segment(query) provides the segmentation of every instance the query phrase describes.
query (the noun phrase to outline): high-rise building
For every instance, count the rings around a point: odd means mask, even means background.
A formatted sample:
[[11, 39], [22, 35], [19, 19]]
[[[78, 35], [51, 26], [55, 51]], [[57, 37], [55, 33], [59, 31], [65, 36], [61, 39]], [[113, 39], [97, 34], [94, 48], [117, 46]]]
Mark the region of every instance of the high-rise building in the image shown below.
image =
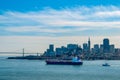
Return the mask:
[[55, 56], [54, 47], [53, 43], [52, 45], [51, 43], [49, 46], [49, 50], [48, 48], [44, 53], [44, 55], [49, 56]]
[[56, 55], [62, 55], [62, 49], [60, 48], [56, 48]]
[[94, 47], [94, 53], [99, 53], [99, 44], [95, 44]]
[[109, 39], [105, 38], [103, 41], [103, 52], [105, 53], [109, 53], [110, 51]]
[[78, 48], [78, 45], [76, 44], [68, 44], [67, 47], [69, 50], [73, 50]]
[[103, 44], [100, 44], [100, 53], [103, 53]]
[[114, 45], [110, 45], [110, 53], [115, 53], [115, 46]]
[[54, 45], [52, 44], [50, 44], [49, 47], [50, 52], [54, 52]]
[[90, 53], [91, 46], [90, 37], [88, 40], [88, 50]]
[[83, 50], [84, 52], [88, 52], [88, 44], [87, 43], [83, 43]]

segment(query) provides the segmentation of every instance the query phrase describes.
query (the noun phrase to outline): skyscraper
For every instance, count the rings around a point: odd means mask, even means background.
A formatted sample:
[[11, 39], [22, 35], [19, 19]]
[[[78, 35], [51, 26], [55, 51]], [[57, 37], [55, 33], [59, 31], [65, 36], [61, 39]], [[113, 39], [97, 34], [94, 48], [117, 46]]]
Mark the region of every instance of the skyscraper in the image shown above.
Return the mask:
[[69, 50], [73, 50], [78, 48], [78, 45], [76, 44], [68, 44], [67, 47]]
[[110, 46], [110, 53], [115, 53], [115, 45], [113, 44], [111, 45]]
[[50, 52], [54, 52], [54, 45], [52, 44], [50, 44], [49, 47]]
[[103, 53], [103, 44], [100, 44], [100, 53]]
[[88, 50], [90, 53], [91, 46], [90, 37], [88, 40]]
[[105, 38], [103, 41], [103, 52], [105, 53], [109, 53], [110, 51], [109, 39]]
[[99, 53], [99, 44], [95, 44], [94, 47], [94, 53]]
[[84, 52], [88, 52], [88, 44], [87, 43], [83, 43], [83, 50]]

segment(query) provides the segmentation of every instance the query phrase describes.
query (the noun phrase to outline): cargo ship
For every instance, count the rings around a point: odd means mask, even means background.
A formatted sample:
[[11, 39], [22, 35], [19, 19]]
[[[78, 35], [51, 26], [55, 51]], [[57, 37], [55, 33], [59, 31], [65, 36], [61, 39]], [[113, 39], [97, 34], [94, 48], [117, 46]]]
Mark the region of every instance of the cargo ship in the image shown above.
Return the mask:
[[46, 64], [57, 65], [82, 65], [83, 63], [80, 59], [74, 58], [71, 60], [63, 60], [51, 59], [46, 60]]
[[46, 64], [59, 65], [82, 65], [84, 63], [81, 61], [76, 62], [65, 60], [46, 60]]

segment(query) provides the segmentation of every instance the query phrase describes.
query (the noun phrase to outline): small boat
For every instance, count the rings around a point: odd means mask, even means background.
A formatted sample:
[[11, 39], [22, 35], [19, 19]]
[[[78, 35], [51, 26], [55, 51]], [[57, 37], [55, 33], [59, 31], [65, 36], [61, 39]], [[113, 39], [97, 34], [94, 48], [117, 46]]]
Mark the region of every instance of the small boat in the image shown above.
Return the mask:
[[70, 60], [46, 60], [46, 64], [59, 65], [82, 65], [84, 63], [81, 61], [76, 61], [74, 62]]
[[103, 64], [101, 65], [103, 66], [111, 66], [107, 63]]

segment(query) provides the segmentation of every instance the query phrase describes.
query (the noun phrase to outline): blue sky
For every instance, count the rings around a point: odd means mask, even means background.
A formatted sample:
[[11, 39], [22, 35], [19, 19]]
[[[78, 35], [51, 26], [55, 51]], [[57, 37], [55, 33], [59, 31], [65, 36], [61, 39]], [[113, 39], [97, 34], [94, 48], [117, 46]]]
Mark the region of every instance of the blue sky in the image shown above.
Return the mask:
[[[66, 37], [75, 37], [77, 41], [80, 42], [79, 37], [83, 37], [84, 36], [88, 37], [95, 36], [106, 36], [110, 37], [119, 36], [120, 32], [120, 0], [0, 0], [0, 37], [2, 40], [0, 41], [1, 45], [7, 43], [15, 47], [11, 47], [11, 48], [6, 45], [0, 47], [2, 52], [7, 50], [9, 51], [19, 47], [16, 47], [18, 44], [20, 46], [17, 41], [19, 41], [16, 39], [20, 38], [22, 42], [26, 41], [25, 37], [23, 36], [30, 37], [31, 37], [30, 40], [32, 41], [36, 37], [40, 37], [40, 39], [36, 38], [36, 39], [41, 41], [42, 44], [41, 38], [44, 38], [44, 40], [49, 37], [49, 39], [61, 37], [59, 38], [61, 39]], [[51, 42], [50, 41], [44, 44], [46, 47], [50, 43], [54, 43], [53, 39]], [[24, 47], [28, 48], [27, 44], [25, 45], [21, 45], [20, 49], [21, 48]], [[13, 41], [14, 42], [9, 42], [5, 40], [6, 38]], [[9, 37], [13, 37], [14, 35], [17, 38], [13, 40]], [[40, 47], [41, 46], [34, 46], [34, 47], [38, 47], [37, 51], [39, 51]], [[36, 45], [40, 44], [39, 43], [34, 42]], [[60, 41], [56, 40], [59, 41], [56, 44], [58, 45]], [[8, 47], [6, 50], [4, 47]], [[21, 44], [25, 44], [26, 43], [21, 43]], [[32, 43], [30, 41], [29, 44]], [[13, 45], [13, 44], [17, 44], [17, 45]], [[33, 48], [32, 46], [30, 49]], [[76, 38], [77, 35], [78, 38]]]
[[119, 35], [120, 31], [119, 33], [120, 28], [119, 25], [120, 25], [119, 20], [120, 22], [120, 4], [119, 6], [120, 0], [113, 1], [113, 0], [67, 0], [24, 0], [13, 0], [15, 1], [7, 0], [0, 0], [0, 21], [1, 19], [0, 26], [0, 35], [3, 36], [9, 36], [13, 35], [18, 36], [24, 35], [31, 36], [75, 36], [90, 36], [94, 35], [96, 36], [107, 35], [105, 36], [112, 35]]
[[0, 5], [1, 5], [0, 9], [4, 11], [5, 10], [19, 11], [24, 12], [22, 11], [26, 12], [31, 11], [35, 11], [39, 10], [38, 11], [45, 8], [46, 7], [50, 7], [55, 9], [59, 9], [67, 7], [68, 7], [72, 8], [70, 7], [81, 6], [98, 6], [102, 5], [107, 6], [112, 5], [119, 6], [120, 0], [114, 0], [116, 1], [110, 0], [103, 0], [105, 1], [101, 0], [13, 0], [15, 1], [7, 0], [0, 0]]

